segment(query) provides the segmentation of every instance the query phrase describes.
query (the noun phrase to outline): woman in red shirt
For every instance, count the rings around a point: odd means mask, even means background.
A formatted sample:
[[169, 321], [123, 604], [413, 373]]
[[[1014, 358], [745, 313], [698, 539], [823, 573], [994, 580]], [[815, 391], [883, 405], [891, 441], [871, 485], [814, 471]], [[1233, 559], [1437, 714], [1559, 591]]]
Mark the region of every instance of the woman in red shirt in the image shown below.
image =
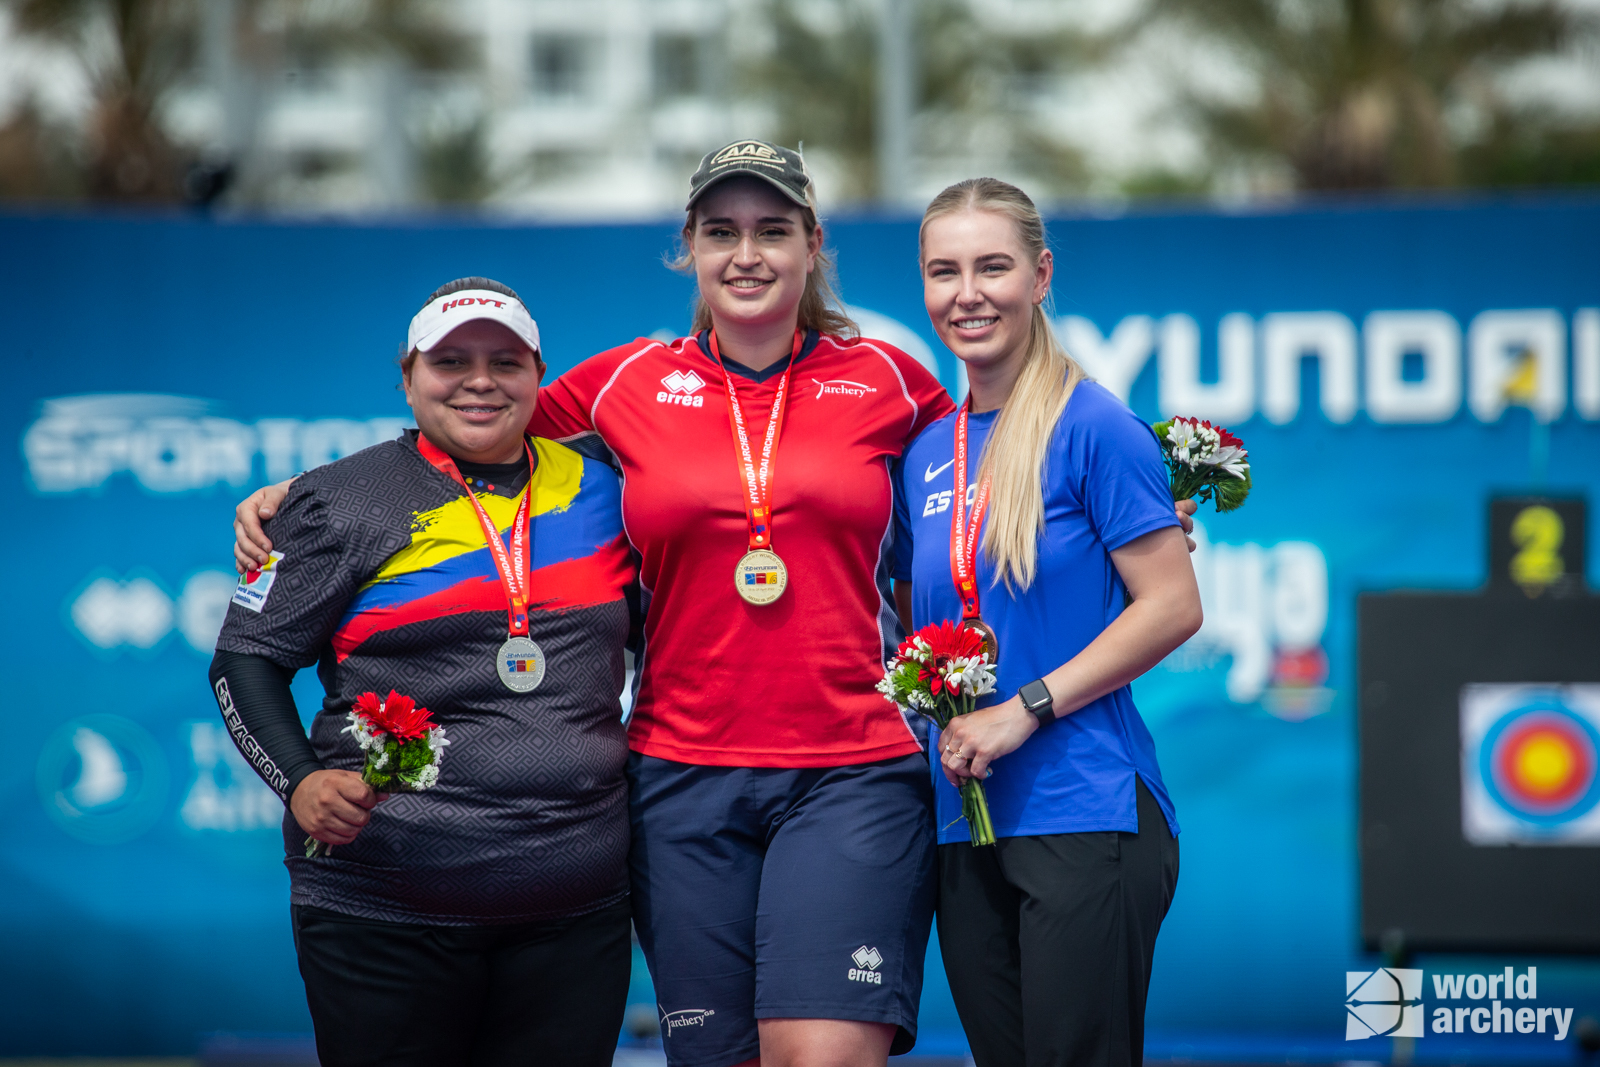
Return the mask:
[[[669, 343], [639, 340], [593, 357], [543, 388], [529, 431], [579, 448], [607, 449], [623, 477], [623, 522], [639, 560], [644, 615], [629, 728], [634, 921], [654, 980], [668, 1062], [676, 1067], [716, 1067], [755, 1062], [877, 1065], [911, 1047], [933, 903], [931, 789], [922, 733], [873, 690], [897, 638], [890, 574], [893, 527], [891, 468], [908, 442], [955, 407], [933, 376], [902, 351], [864, 338], [836, 307], [810, 180], [797, 153], [763, 142], [741, 140], [707, 156], [691, 181], [682, 265], [696, 274], [700, 292], [692, 335]], [[270, 514], [277, 498], [267, 489], [239, 506], [239, 556], [247, 564], [271, 550], [256, 516]], [[550, 649], [550, 670], [587, 670]]]

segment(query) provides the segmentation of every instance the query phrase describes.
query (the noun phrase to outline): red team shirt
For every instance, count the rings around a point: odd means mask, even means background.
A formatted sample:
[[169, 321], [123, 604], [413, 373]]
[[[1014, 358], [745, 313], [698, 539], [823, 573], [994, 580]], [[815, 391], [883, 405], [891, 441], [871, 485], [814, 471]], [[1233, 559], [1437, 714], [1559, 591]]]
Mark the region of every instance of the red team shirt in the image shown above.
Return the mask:
[[[812, 333], [791, 367], [791, 390], [772, 473], [772, 548], [787, 564], [790, 585], [776, 603], [748, 605], [734, 592], [734, 565], [748, 549], [746, 514], [722, 369], [696, 337], [664, 342], [641, 339], [588, 359], [542, 389], [529, 432], [564, 442], [596, 433], [616, 456], [623, 474], [622, 512], [627, 537], [641, 557], [646, 639], [630, 727], [630, 748], [646, 755], [702, 766], [831, 767], [889, 759], [920, 751], [919, 739], [897, 709], [874, 690], [895, 640], [889, 554], [893, 532], [891, 465], [924, 427], [955, 409], [939, 382], [910, 356], [878, 340], [844, 341]], [[760, 383], [733, 374], [754, 450], [761, 446], [781, 372]]]

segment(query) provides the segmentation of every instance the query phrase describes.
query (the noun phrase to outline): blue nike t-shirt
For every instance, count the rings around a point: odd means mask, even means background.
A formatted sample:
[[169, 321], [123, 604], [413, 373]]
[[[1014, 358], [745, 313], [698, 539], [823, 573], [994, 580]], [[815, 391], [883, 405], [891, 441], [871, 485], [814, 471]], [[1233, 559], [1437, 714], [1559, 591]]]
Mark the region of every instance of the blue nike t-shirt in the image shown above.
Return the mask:
[[[1006, 701], [1022, 686], [1074, 658], [1116, 618], [1124, 606], [1124, 587], [1109, 553], [1152, 531], [1177, 524], [1166, 470], [1154, 435], [1129, 408], [1099, 384], [1085, 380], [1076, 387], [1050, 441], [1044, 473], [1045, 530], [1040, 540], [1037, 575], [1029, 589], [1013, 596], [979, 549], [978, 562], [982, 617], [996, 632], [1000, 651], [996, 692], [979, 702], [984, 706]], [[1125, 685], [1034, 733], [1018, 750], [996, 761], [985, 785], [997, 837], [1096, 831], [1138, 832], [1135, 777], [1142, 778], [1175, 835], [1180, 831], [1158, 767], [1153, 741]], [[913, 581], [913, 622], [916, 627], [962, 617], [950, 569], [955, 414], [930, 425], [904, 453], [896, 502], [896, 579]], [[947, 783], [936, 759], [933, 768], [940, 843], [969, 841], [958, 792]], [[982, 449], [999, 412], [969, 416], [968, 506]], [[930, 752], [938, 752], [938, 730], [931, 730]]]

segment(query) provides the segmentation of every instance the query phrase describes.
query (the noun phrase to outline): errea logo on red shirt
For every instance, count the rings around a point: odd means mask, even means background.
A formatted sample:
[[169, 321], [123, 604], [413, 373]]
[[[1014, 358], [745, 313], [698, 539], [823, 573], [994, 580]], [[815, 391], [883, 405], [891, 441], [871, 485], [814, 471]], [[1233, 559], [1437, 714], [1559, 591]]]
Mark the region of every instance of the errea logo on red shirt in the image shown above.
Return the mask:
[[673, 404], [684, 406], [704, 407], [704, 397], [692, 395], [704, 387], [705, 383], [694, 371], [684, 372], [675, 370], [661, 380], [666, 389], [657, 393], [656, 399], [658, 403]]

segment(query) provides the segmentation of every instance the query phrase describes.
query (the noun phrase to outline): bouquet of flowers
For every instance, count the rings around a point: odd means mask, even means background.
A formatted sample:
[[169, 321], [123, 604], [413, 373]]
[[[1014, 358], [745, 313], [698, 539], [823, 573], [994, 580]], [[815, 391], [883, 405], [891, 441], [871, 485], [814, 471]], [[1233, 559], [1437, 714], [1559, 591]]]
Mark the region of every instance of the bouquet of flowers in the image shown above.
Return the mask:
[[1225, 428], [1212, 426], [1210, 422], [1184, 417], [1175, 418], [1154, 424], [1153, 429], [1162, 445], [1164, 458], [1169, 469], [1174, 500], [1193, 498], [1200, 502], [1214, 498], [1217, 512], [1232, 511], [1243, 504], [1251, 489], [1251, 472], [1243, 442]]
[[[903, 641], [876, 688], [889, 700], [925, 715], [944, 730], [955, 716], [973, 712], [977, 698], [994, 691], [994, 669], [985, 650], [982, 633], [965, 625], [948, 621], [923, 627]], [[994, 845], [995, 834], [982, 784], [977, 778], [968, 778], [960, 788], [964, 816], [968, 822], [972, 845]]]
[[[383, 701], [373, 692], [363, 693], [357, 698], [348, 716], [349, 724], [342, 732], [351, 733], [366, 756], [361, 778], [376, 791], [382, 793], [425, 791], [438, 782], [443, 747], [449, 744], [443, 727], [432, 721], [428, 709], [416, 707], [414, 700], [392, 690]], [[308, 836], [305, 841], [307, 858], [330, 855], [332, 846]]]

